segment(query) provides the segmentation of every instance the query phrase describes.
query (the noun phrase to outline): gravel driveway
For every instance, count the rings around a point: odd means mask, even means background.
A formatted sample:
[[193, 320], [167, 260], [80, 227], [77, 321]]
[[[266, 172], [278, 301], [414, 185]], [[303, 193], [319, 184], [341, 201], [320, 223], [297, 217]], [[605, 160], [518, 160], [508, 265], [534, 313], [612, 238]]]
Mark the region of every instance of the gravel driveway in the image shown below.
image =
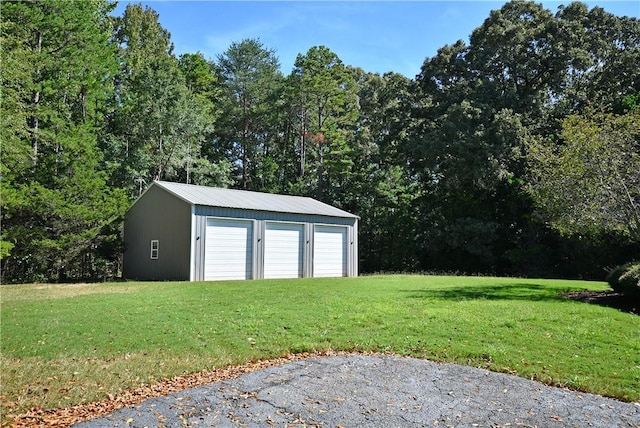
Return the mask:
[[310, 358], [245, 374], [237, 378], [187, 390], [147, 401], [112, 413], [108, 416], [76, 424], [75, 428], [120, 427], [238, 427], [301, 427], [305, 426], [342, 427], [552, 427], [640, 427], [640, 405], [621, 402], [599, 396], [550, 387], [521, 378], [469, 367], [394, 356], [376, 356], [355, 355]]

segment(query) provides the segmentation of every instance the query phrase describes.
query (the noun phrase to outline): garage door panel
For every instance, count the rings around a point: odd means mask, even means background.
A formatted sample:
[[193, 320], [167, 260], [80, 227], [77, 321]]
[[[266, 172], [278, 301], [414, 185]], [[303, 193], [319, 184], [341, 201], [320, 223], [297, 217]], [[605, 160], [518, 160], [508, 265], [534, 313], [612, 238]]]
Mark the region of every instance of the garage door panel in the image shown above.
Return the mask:
[[347, 245], [347, 229], [344, 227], [328, 226], [315, 226], [314, 231], [313, 277], [342, 277], [347, 275]]
[[303, 225], [299, 224], [275, 223], [267, 223], [265, 229], [264, 258], [264, 278], [295, 278], [302, 277], [303, 255]]
[[240, 279], [248, 279], [252, 278], [253, 240], [253, 222], [244, 220], [208, 219], [206, 232], [205, 255], [205, 280]]

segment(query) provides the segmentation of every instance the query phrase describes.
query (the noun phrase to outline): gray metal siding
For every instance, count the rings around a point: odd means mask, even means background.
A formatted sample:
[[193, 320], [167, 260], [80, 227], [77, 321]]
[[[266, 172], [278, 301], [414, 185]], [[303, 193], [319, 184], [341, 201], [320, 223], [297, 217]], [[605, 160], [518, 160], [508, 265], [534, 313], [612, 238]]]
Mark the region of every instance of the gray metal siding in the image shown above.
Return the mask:
[[305, 223], [317, 223], [341, 225], [353, 225], [356, 218], [333, 217], [329, 216], [302, 214], [252, 210], [219, 207], [201, 206], [195, 206], [195, 216], [202, 217], [242, 218], [250, 219], [272, 221], [283, 221]]
[[358, 237], [358, 218], [354, 222], [352, 229], [350, 227], [351, 233], [351, 237], [349, 253], [351, 256], [351, 260], [349, 276], [355, 277], [359, 275], [359, 268]]
[[[155, 186], [151, 186], [142, 198], [137, 201], [127, 213], [125, 220], [124, 234], [125, 248], [123, 260], [123, 276], [128, 279], [151, 280], [189, 280], [191, 271], [190, 265], [191, 251], [191, 205]], [[150, 241], [159, 240], [159, 252], [157, 260], [150, 260]]]
[[313, 234], [313, 223], [306, 223], [305, 226], [304, 248], [303, 259], [303, 277], [312, 277], [313, 273], [313, 260], [312, 256]]
[[264, 278], [264, 242], [265, 230], [266, 226], [264, 222], [260, 221], [255, 221], [255, 225], [254, 230], [255, 231], [254, 240], [255, 250], [256, 248], [254, 259], [255, 263], [254, 278], [259, 279]]

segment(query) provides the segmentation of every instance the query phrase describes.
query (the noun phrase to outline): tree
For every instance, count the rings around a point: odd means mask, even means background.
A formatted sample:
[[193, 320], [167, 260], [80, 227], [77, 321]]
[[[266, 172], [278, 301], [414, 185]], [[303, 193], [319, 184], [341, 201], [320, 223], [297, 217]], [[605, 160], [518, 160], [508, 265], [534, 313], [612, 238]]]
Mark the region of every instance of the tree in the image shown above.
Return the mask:
[[196, 97], [201, 98], [211, 104], [211, 108], [214, 109], [213, 103], [219, 101], [221, 94], [221, 85], [217, 74], [218, 72], [215, 64], [205, 59], [201, 52], [194, 54], [187, 53], [181, 55], [178, 62], [179, 68], [185, 78], [185, 82], [188, 88]]
[[205, 59], [200, 52], [193, 54], [184, 54], [180, 56], [178, 65], [194, 103], [206, 123], [201, 133], [187, 133], [187, 154], [184, 160], [184, 165], [179, 174], [178, 179], [188, 184], [192, 182], [203, 185], [226, 186], [231, 184], [230, 172], [231, 166], [226, 158], [218, 156], [214, 144], [216, 128], [220, 126], [219, 119], [221, 115], [222, 86], [219, 76], [219, 71], [214, 63]]
[[387, 73], [382, 76], [347, 66], [357, 84], [359, 112], [351, 155], [353, 166], [343, 185], [349, 192], [344, 196], [344, 208], [359, 215], [359, 233], [361, 269], [367, 272], [392, 271], [412, 271], [418, 269], [415, 233], [415, 229], [419, 221], [415, 216], [415, 204], [420, 195], [416, 181], [411, 176], [404, 154], [406, 149], [408, 130], [412, 125], [410, 109], [413, 104], [413, 82], [404, 76], [394, 73]]
[[[468, 46], [461, 41], [441, 49], [435, 57], [426, 60], [417, 79], [419, 100], [414, 111], [416, 122], [408, 152], [413, 173], [420, 183], [424, 204], [419, 207], [423, 221], [418, 231], [419, 238], [423, 243], [423, 267], [430, 268], [512, 273], [513, 266], [535, 266], [541, 253], [550, 254], [562, 246], [571, 254], [567, 239], [560, 237], [549, 238], [555, 234], [534, 213], [534, 206], [526, 187], [528, 166], [523, 156], [527, 139], [559, 134], [562, 119], [568, 114], [582, 112], [591, 102], [612, 110], [625, 94], [637, 93], [638, 68], [632, 65], [638, 52], [637, 19], [618, 18], [598, 8], [590, 10], [578, 3], [560, 9], [556, 16], [536, 3], [513, 1], [492, 12], [482, 25], [473, 31]], [[522, 248], [539, 248], [526, 255]], [[621, 76], [616, 82], [614, 74]]]
[[105, 173], [100, 170], [101, 154], [96, 145], [96, 135], [103, 123], [104, 115], [103, 104], [112, 89], [107, 80], [115, 68], [115, 59], [109, 40], [110, 32], [108, 14], [112, 6], [104, 1], [82, 2], [11, 2], [2, 5], [2, 66], [10, 64], [13, 68], [3, 75], [3, 134], [2, 155], [2, 281], [58, 280], [113, 275], [113, 264], [118, 248], [118, 235], [113, 226], [123, 213], [125, 204], [121, 192], [107, 187]]
[[[132, 197], [138, 195], [143, 188], [154, 180], [176, 180], [206, 184], [226, 184], [228, 163], [212, 164], [202, 154], [202, 147], [211, 132], [216, 113], [206, 93], [194, 94], [194, 90], [204, 90], [207, 83], [198, 81], [195, 74], [196, 58], [184, 58], [182, 71], [179, 62], [174, 55], [169, 33], [158, 23], [158, 14], [148, 7], [143, 9], [141, 5], [128, 5], [122, 18], [117, 18], [114, 38], [118, 45], [120, 72], [115, 76], [116, 86], [108, 128], [101, 139], [101, 145], [106, 155], [113, 185], [127, 189]], [[189, 77], [192, 89], [188, 88], [185, 76]]]
[[640, 243], [640, 112], [636, 110], [623, 115], [595, 113], [588, 116], [572, 115], [563, 122], [561, 141], [555, 143], [540, 138], [532, 139], [529, 146], [528, 157], [530, 164], [531, 180], [528, 187], [535, 201], [553, 227], [566, 234], [598, 235], [604, 232], [622, 232], [631, 242]]
[[[521, 116], [510, 109], [504, 108], [501, 85], [495, 86], [493, 77], [477, 78], [480, 72], [471, 59], [469, 48], [461, 41], [454, 45], [442, 48], [436, 57], [426, 60], [421, 73], [417, 80], [418, 102], [413, 110], [415, 125], [411, 131], [411, 137], [414, 142], [408, 149], [412, 174], [418, 179], [423, 196], [418, 210], [423, 221], [418, 225], [417, 236], [422, 243], [421, 260], [422, 268], [470, 271], [494, 271], [499, 261], [496, 248], [501, 244], [501, 217], [513, 211], [504, 204], [516, 204], [518, 199], [517, 191], [510, 185], [515, 165], [515, 150], [521, 144], [518, 133], [522, 133]], [[508, 224], [513, 224], [516, 219], [505, 219]]]
[[277, 123], [273, 123], [273, 113], [277, 111], [282, 87], [283, 78], [279, 70], [279, 62], [273, 51], [265, 48], [259, 40], [247, 39], [237, 43], [233, 43], [225, 53], [218, 57], [218, 66], [222, 77], [223, 93], [220, 106], [222, 110], [219, 126], [215, 134], [215, 142], [219, 149], [224, 150], [229, 160], [234, 166], [235, 179], [238, 186], [245, 189], [257, 189], [272, 186], [276, 180], [277, 163], [273, 161], [274, 142], [278, 135]]
[[568, 52], [562, 51], [565, 46], [562, 39], [565, 35], [559, 29], [559, 24], [550, 11], [539, 4], [533, 2], [511, 1], [498, 10], [491, 11], [489, 16], [480, 27], [474, 30], [470, 38], [470, 45], [466, 60], [473, 65], [472, 73], [484, 86], [483, 90], [495, 111], [505, 108], [518, 112], [526, 113], [534, 119], [540, 117], [550, 94], [556, 94], [560, 92], [566, 66]]
[[[299, 141], [300, 173], [301, 179], [299, 184], [308, 191], [315, 187], [316, 199], [327, 200], [327, 196], [340, 187], [340, 181], [348, 175], [352, 165], [350, 141], [358, 113], [355, 81], [337, 55], [325, 46], [317, 46], [309, 49], [306, 55], [298, 55], [294, 64], [291, 81], [295, 89], [295, 105], [297, 109], [297, 126]], [[312, 170], [314, 177], [310, 179], [309, 175]]]
[[640, 60], [640, 19], [628, 17], [619, 17], [609, 13], [600, 7], [589, 9], [584, 3], [574, 2], [566, 6], [561, 6], [556, 16], [559, 26], [560, 41], [564, 46], [567, 65], [564, 75], [563, 91], [556, 93], [555, 101], [556, 117], [562, 117], [572, 114], [580, 114], [584, 109], [591, 108], [621, 112], [621, 101], [625, 95], [640, 92], [640, 72], [636, 66]]

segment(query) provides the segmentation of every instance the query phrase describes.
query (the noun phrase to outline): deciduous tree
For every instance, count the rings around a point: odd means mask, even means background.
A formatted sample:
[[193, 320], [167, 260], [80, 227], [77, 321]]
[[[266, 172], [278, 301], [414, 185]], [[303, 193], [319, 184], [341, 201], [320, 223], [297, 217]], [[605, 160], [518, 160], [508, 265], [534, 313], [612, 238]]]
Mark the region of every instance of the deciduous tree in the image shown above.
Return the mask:
[[586, 116], [571, 116], [564, 120], [560, 141], [553, 143], [541, 138], [532, 139], [529, 146], [528, 157], [530, 164], [531, 180], [528, 187], [538, 205], [554, 227], [564, 233], [591, 236], [614, 231], [623, 232], [631, 242], [640, 243], [640, 112], [636, 110], [623, 115], [617, 115], [599, 113]]
[[[158, 23], [158, 14], [150, 8], [139, 5], [128, 5], [122, 18], [117, 19], [114, 37], [118, 45], [120, 69], [115, 77], [116, 91], [113, 101], [108, 130], [100, 141], [112, 173], [112, 184], [126, 189], [135, 197], [154, 180], [168, 180], [214, 184], [226, 183], [228, 163], [212, 164], [202, 154], [202, 146], [210, 135], [215, 118], [215, 110], [206, 94], [195, 95], [194, 90], [202, 90], [201, 84], [189, 68], [186, 57], [181, 71], [179, 61], [174, 55], [169, 33]], [[192, 90], [188, 88], [185, 75], [191, 79]]]

